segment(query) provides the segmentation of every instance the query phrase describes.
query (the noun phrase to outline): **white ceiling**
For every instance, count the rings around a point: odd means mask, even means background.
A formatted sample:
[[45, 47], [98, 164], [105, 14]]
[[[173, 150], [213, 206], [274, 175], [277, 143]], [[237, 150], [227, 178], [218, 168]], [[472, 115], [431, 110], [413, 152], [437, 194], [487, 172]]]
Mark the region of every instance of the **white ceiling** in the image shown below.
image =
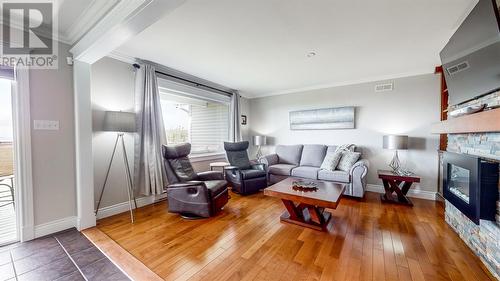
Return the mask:
[[[303, 90], [368, 81], [372, 81], [432, 72], [435, 66], [440, 64], [439, 52], [477, 0], [344, 0], [188, 0], [187, 2], [119, 48], [116, 53], [153, 61], [167, 66], [241, 91], [244, 96], [252, 97], [293, 92]], [[311, 50], [318, 54], [313, 57], [306, 57]]]
[[54, 8], [55, 12], [58, 17], [58, 26], [61, 31], [65, 31], [69, 29], [73, 25], [80, 15], [84, 12], [86, 8], [88, 8], [93, 1], [91, 0], [59, 0], [55, 2], [55, 6]]

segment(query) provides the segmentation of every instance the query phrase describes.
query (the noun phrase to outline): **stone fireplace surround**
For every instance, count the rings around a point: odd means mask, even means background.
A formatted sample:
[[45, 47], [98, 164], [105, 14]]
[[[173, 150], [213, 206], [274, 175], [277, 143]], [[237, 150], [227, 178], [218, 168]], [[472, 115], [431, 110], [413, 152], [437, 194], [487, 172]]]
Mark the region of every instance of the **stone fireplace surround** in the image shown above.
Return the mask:
[[[493, 275], [500, 280], [500, 198], [497, 198], [497, 206], [496, 221], [481, 220], [479, 225], [477, 225], [464, 215], [453, 205], [449, 202], [445, 200], [445, 217], [446, 221], [481, 260]], [[447, 151], [475, 155], [486, 158], [500, 161], [500, 133], [474, 133], [472, 134], [452, 134], [448, 135], [448, 140]], [[498, 103], [500, 98], [500, 94], [496, 93], [486, 97], [489, 103]], [[491, 122], [500, 122], [497, 120], [491, 120]]]

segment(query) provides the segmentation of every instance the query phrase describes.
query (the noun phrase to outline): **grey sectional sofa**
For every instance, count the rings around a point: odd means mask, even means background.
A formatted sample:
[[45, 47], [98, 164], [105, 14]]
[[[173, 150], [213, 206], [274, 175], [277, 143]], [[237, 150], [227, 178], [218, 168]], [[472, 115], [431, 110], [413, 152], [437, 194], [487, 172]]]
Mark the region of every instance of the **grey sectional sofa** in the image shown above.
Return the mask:
[[348, 184], [344, 194], [350, 196], [363, 198], [366, 187], [366, 176], [368, 172], [369, 164], [367, 160], [363, 159], [358, 160], [349, 171], [334, 170], [336, 171], [321, 170], [320, 167], [326, 155], [329, 150], [335, 151], [338, 146], [314, 145], [277, 145], [275, 154], [267, 155], [259, 159], [260, 162], [265, 164], [269, 183], [273, 184], [286, 178], [291, 176], [312, 179], [316, 179], [344, 183]]

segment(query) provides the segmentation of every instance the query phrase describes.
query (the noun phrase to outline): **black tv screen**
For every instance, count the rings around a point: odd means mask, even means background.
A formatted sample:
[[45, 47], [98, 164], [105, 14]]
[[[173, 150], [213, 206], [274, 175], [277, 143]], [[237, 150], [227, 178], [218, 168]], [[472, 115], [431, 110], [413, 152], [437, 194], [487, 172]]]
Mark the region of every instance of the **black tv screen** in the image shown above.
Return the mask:
[[443, 70], [448, 88], [449, 100], [449, 105], [456, 105], [473, 99], [480, 96], [494, 92], [500, 89], [500, 28], [499, 7], [495, 0], [480, 0], [463, 22], [440, 53], [441, 60], [443, 65]]

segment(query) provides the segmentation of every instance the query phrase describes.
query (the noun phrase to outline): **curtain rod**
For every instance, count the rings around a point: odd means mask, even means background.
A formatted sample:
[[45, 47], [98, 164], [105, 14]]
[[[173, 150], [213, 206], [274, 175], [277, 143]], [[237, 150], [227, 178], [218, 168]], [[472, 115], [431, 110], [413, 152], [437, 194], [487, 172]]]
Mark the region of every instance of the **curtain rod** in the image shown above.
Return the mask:
[[[170, 74], [155, 70], [155, 72], [160, 74], [174, 78], [188, 83], [193, 84], [197, 87], [201, 87], [200, 86], [226, 94], [231, 96], [235, 93], [225, 91], [217, 88], [200, 83], [196, 82], [180, 77]], [[134, 68], [139, 69], [140, 69], [140, 65], [138, 64], [133, 64]]]

